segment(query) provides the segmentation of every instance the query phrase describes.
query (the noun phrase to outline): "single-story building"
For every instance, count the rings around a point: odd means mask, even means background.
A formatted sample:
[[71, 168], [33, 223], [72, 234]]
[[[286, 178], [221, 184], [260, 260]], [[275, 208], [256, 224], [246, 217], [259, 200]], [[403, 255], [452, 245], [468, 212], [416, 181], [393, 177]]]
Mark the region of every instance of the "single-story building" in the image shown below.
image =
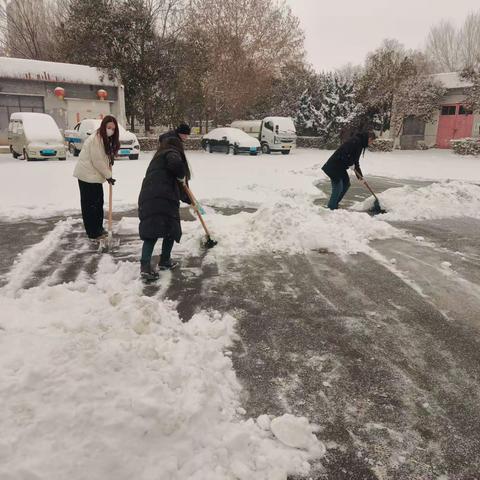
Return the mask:
[[115, 115], [122, 124], [126, 125], [124, 91], [123, 87], [117, 79], [111, 77], [106, 73], [96, 68], [83, 65], [70, 64], [4, 57], [0, 57], [0, 145], [6, 145], [10, 115], [15, 112], [40, 112], [49, 114], [54, 118], [61, 130], [72, 128], [81, 120], [85, 118], [101, 118], [108, 114]]
[[445, 87], [447, 91], [441, 102], [441, 107], [431, 122], [426, 123], [414, 117], [410, 117], [404, 120], [403, 128], [400, 137], [400, 148], [405, 149], [417, 149], [417, 142], [422, 141], [429, 147], [450, 148], [450, 140], [471, 137], [480, 137], [480, 112], [473, 113], [465, 106], [466, 96], [466, 89], [471, 88], [471, 84], [460, 77], [459, 73], [453, 72], [433, 75], [432, 77]]

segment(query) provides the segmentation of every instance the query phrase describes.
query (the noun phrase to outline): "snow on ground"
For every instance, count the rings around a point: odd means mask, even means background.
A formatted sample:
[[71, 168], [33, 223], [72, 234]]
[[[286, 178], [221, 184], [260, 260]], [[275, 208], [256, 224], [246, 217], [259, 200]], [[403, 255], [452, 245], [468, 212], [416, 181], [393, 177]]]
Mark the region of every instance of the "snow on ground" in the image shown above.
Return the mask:
[[[391, 178], [426, 180], [458, 180], [462, 181], [480, 183], [480, 156], [466, 156], [456, 155], [450, 150], [431, 149], [426, 151], [409, 151], [375, 152], [366, 151], [365, 155], [360, 161], [363, 172], [367, 179], [369, 174]], [[318, 163], [310, 170], [310, 174], [320, 176], [324, 175], [321, 169], [330, 152], [317, 150], [318, 158]], [[313, 152], [306, 150], [299, 150], [300, 155], [311, 156]]]
[[114, 263], [110, 256], [103, 256], [94, 279], [82, 274], [75, 282], [53, 286], [46, 285], [24, 290], [20, 286], [34, 254], [55, 244], [71, 225], [71, 221], [61, 221], [44, 242], [22, 256], [9, 276], [9, 282], [0, 292], [1, 315], [0, 324], [0, 430], [0, 478], [7, 480], [23, 478], [57, 480], [66, 478], [100, 480], [107, 478], [152, 480], [233, 479], [286, 480], [288, 474], [309, 474], [309, 460], [323, 456], [325, 448], [313, 433], [317, 429], [306, 420], [286, 415], [273, 419], [263, 415], [258, 420], [245, 418], [239, 400], [241, 387], [235, 376], [228, 350], [235, 337], [235, 318], [215, 312], [199, 312], [187, 323], [182, 323], [172, 303], [143, 295], [137, 265], [130, 262]]
[[[199, 152], [187, 152], [193, 171], [192, 189], [209, 212], [208, 223], [213, 233], [223, 239], [215, 254], [250, 254], [263, 251], [284, 251], [293, 253], [317, 249], [328, 249], [339, 254], [346, 254], [364, 251], [369, 239], [398, 236], [402, 234], [384, 221], [435, 218], [446, 216], [478, 215], [479, 187], [460, 180], [480, 181], [480, 158], [458, 156], [448, 151], [433, 150], [422, 152], [367, 153], [361, 163], [365, 174], [420, 178], [457, 179], [453, 182], [436, 184], [416, 190], [410, 186], [388, 190], [380, 196], [389, 215], [373, 219], [365, 214], [349, 212], [330, 212], [313, 202], [325, 196], [315, 185], [320, 181], [329, 181], [319, 168], [332, 152], [300, 149], [288, 155], [237, 156]], [[79, 194], [75, 179], [71, 176], [76, 160], [72, 157], [66, 162], [25, 162], [3, 155], [0, 159], [2, 201], [0, 205], [0, 217], [11, 219], [57, 215], [79, 214]], [[117, 180], [114, 190], [114, 211], [121, 211], [135, 208], [143, 176], [153, 153], [144, 151], [139, 161], [117, 161], [114, 167], [114, 176]], [[185, 235], [182, 242], [188, 253], [198, 253], [200, 229], [198, 224], [185, 225]], [[253, 206], [259, 209], [254, 213], [242, 213], [232, 216], [224, 216], [208, 208], [209, 204], [216, 207]], [[353, 208], [359, 211], [368, 209], [371, 205], [371, 199]], [[128, 228], [136, 230], [138, 224], [134, 220]]]
[[[233, 156], [200, 152], [188, 152], [188, 157], [193, 169], [194, 177], [191, 184], [193, 191], [203, 203], [219, 206], [256, 206], [267, 203], [274, 203], [286, 195], [312, 195], [320, 198], [324, 195], [313, 185], [320, 180], [328, 180], [320, 168], [330, 155], [330, 151], [298, 149], [288, 156], [278, 155], [262, 155], [254, 157], [243, 155]], [[50, 161], [38, 162], [23, 162], [5, 154], [0, 156], [0, 218], [41, 217], [79, 213], [79, 194], [76, 182], [72, 175], [76, 160], [71, 157], [65, 162]], [[473, 182], [480, 182], [480, 157], [460, 157], [448, 151], [431, 150], [423, 152], [366, 153], [361, 165], [366, 176], [377, 175], [389, 177], [442, 180], [449, 179]], [[139, 161], [117, 161], [114, 167], [114, 176], [117, 180], [114, 190], [114, 203], [116, 211], [135, 208], [142, 180], [153, 152], [143, 152]]]
[[[403, 236], [403, 232], [382, 221], [364, 213], [341, 210], [333, 211], [313, 204], [312, 199], [287, 197], [274, 203], [262, 206], [254, 213], [242, 212], [232, 216], [219, 214], [208, 208], [205, 217], [212, 237], [220, 240], [217, 246], [207, 254], [216, 258], [223, 256], [285, 252], [291, 254], [308, 252], [312, 250], [328, 250], [342, 256], [367, 251], [369, 241], [373, 239], [383, 239]], [[201, 238], [205, 234], [196, 221], [182, 224], [184, 234], [181, 241], [182, 250], [187, 254], [198, 255], [201, 250]], [[135, 234], [138, 230], [138, 219], [123, 218], [119, 224], [120, 232]]]
[[[317, 161], [317, 156], [297, 156], [269, 155], [261, 156], [210, 154], [203, 152], [187, 152], [194, 176], [191, 185], [196, 196], [207, 204], [242, 205], [256, 205], [280, 197], [284, 191], [311, 194], [321, 198], [323, 194], [314, 187], [314, 179], [308, 176], [292, 173], [290, 169], [307, 168]], [[30, 162], [15, 160], [9, 155], [0, 155], [0, 190], [2, 194], [2, 201], [0, 205], [0, 218], [44, 217], [59, 214], [67, 214], [80, 213], [78, 183], [72, 175], [76, 160], [71, 157], [65, 162], [52, 161]], [[136, 208], [141, 184], [149, 162], [153, 156], [153, 152], [144, 152], [138, 161], [117, 161], [114, 166], [114, 176], [117, 180], [114, 190], [114, 207], [117, 211]]]
[[[453, 181], [432, 184], [424, 187], [416, 188], [409, 186], [389, 189], [378, 195], [382, 208], [388, 212], [380, 217], [383, 220], [420, 220], [459, 217], [465, 216], [469, 217], [480, 218], [480, 186], [463, 182]], [[362, 211], [371, 209], [373, 205], [373, 198], [371, 197], [365, 201], [353, 206], [353, 210]]]
[[[32, 289], [22, 289], [31, 269], [43, 261], [78, 220], [64, 219], [38, 244], [23, 253], [9, 273], [8, 282], [0, 291], [0, 396], [3, 400], [0, 412], [0, 477], [7, 479], [131, 479], [258, 479], [273, 480], [286, 479], [287, 474], [308, 474], [310, 459], [322, 456], [326, 449], [314, 434], [316, 426], [287, 414], [274, 420], [263, 415], [256, 419], [245, 419], [239, 401], [241, 389], [229, 358], [229, 348], [235, 337], [235, 318], [215, 312], [198, 312], [187, 324], [182, 323], [173, 304], [158, 297], [146, 297], [138, 277], [138, 265], [130, 262], [115, 263], [105, 255], [94, 277], [82, 274], [72, 283], [50, 286], [47, 281]], [[219, 256], [281, 251], [292, 253], [324, 248], [342, 255], [367, 250], [370, 239], [405, 235], [384, 219], [437, 218], [442, 215], [479, 215], [480, 187], [463, 181], [480, 182], [480, 159], [436, 151], [377, 154], [367, 153], [362, 163], [365, 174], [437, 179], [443, 182], [416, 190], [408, 187], [386, 191], [381, 198], [390, 214], [373, 218], [365, 213], [350, 211], [330, 212], [314, 202], [324, 196], [314, 185], [320, 180], [327, 180], [319, 168], [331, 152], [300, 149], [289, 156], [276, 155], [255, 157], [187, 152], [194, 171], [192, 189], [206, 207], [208, 223], [222, 241], [209, 254], [214, 261]], [[78, 187], [72, 175], [75, 159], [64, 162], [23, 162], [4, 155], [0, 156], [0, 218], [11, 219], [80, 213]], [[135, 207], [142, 180], [152, 153], [144, 153], [139, 161], [120, 161], [115, 164], [114, 210], [121, 211]], [[197, 253], [202, 232], [197, 222], [185, 222], [182, 247], [188, 253]], [[226, 216], [208, 206], [256, 205], [256, 212]], [[136, 219], [123, 219], [117, 227], [126, 230], [136, 230]]]
[[[388, 238], [401, 235], [400, 231], [383, 222], [372, 218], [368, 214], [343, 211], [333, 212], [305, 200], [285, 199], [272, 205], [264, 206], [254, 213], [243, 213], [233, 216], [216, 215], [209, 218], [212, 231], [221, 241], [213, 253], [217, 255], [244, 255], [271, 252], [303, 253], [315, 249], [326, 249], [340, 255], [357, 253], [365, 250], [369, 240]], [[198, 243], [198, 232], [192, 230], [186, 232], [184, 240], [185, 247], [195, 251], [195, 247]]]

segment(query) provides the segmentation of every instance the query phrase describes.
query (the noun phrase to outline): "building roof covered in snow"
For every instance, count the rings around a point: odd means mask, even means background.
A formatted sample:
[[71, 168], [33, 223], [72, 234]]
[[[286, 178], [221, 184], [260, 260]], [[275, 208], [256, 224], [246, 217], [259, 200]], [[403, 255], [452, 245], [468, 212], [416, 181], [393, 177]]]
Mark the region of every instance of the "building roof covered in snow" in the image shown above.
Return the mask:
[[468, 81], [461, 78], [460, 73], [456, 72], [450, 72], [437, 74], [432, 75], [432, 78], [440, 82], [445, 88], [450, 89], [467, 88], [472, 86], [472, 83]]
[[0, 57], [0, 78], [17, 79], [24, 80], [65, 83], [94, 85], [111, 86], [118, 86], [119, 82], [111, 79], [107, 73], [93, 67], [83, 65], [52, 62], [6, 57]]

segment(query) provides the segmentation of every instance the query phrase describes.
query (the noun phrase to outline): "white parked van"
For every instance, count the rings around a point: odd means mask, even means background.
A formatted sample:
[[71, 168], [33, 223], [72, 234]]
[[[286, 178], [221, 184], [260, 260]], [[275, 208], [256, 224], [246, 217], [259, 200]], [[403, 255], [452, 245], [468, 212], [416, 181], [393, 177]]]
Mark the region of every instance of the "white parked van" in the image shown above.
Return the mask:
[[63, 137], [54, 119], [49, 115], [43, 113], [25, 112], [17, 112], [11, 114], [8, 132], [8, 138], [11, 152], [14, 158], [23, 157], [26, 161], [55, 158], [61, 160], [66, 160], [66, 150]]
[[231, 127], [240, 129], [259, 140], [261, 144], [262, 153], [280, 152], [285, 155], [290, 153], [291, 149], [296, 146], [296, 130], [292, 117], [267, 117], [262, 120], [244, 120], [232, 122]]
[[[97, 131], [101, 124], [101, 119], [85, 119], [80, 122], [71, 130], [65, 130], [65, 140], [68, 144], [68, 148], [75, 157], [79, 155], [85, 141], [88, 137]], [[139, 158], [140, 150], [139, 142], [135, 134], [126, 130], [123, 126], [119, 124], [119, 133], [120, 149], [117, 155], [117, 158], [128, 158], [131, 160], [136, 160]]]

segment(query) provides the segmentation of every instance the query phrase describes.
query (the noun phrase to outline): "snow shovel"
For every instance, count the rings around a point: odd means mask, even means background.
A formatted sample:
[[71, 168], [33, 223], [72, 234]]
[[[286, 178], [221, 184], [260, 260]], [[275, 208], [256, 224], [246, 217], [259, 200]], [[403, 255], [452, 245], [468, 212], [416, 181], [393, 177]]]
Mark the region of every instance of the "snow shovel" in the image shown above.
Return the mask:
[[378, 198], [367, 182], [364, 178], [362, 178], [362, 182], [370, 192], [373, 196], [375, 200], [374, 199], [374, 204], [372, 209], [370, 211], [374, 214], [382, 214], [386, 213], [386, 210], [382, 209]]
[[112, 220], [112, 216], [113, 190], [112, 185], [113, 184], [109, 183], [109, 194], [108, 227], [108, 234], [106, 238], [101, 238], [99, 246], [99, 252], [106, 253], [112, 250], [119, 245], [119, 240], [114, 240], [113, 237]]
[[184, 188], [200, 221], [206, 234], [206, 239], [204, 243], [204, 247], [208, 249], [212, 248], [217, 245], [218, 242], [212, 239], [209, 232], [201, 213], [199, 205], [188, 186], [184, 183]]

